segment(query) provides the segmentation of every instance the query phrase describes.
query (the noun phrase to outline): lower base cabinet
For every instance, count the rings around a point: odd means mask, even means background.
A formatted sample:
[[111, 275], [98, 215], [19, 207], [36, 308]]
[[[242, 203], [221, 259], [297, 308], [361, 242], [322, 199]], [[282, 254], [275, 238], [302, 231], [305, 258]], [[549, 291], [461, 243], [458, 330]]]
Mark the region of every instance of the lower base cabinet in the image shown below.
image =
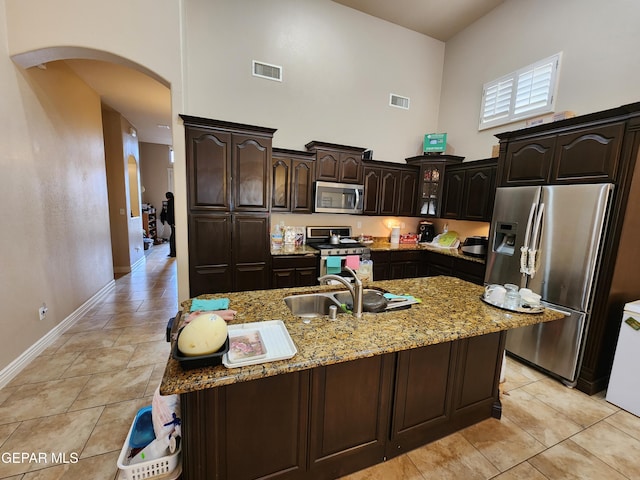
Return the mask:
[[262, 478], [279, 479], [333, 479], [378, 463], [490, 417], [499, 418], [501, 413], [498, 385], [504, 347], [505, 331], [492, 334], [280, 375], [181, 395], [183, 430], [183, 480], [223, 479], [246, 480]]
[[318, 283], [318, 259], [317, 255], [302, 256], [300, 255], [289, 255], [285, 256], [272, 256], [272, 267], [271, 288], [275, 289], [317, 285]]

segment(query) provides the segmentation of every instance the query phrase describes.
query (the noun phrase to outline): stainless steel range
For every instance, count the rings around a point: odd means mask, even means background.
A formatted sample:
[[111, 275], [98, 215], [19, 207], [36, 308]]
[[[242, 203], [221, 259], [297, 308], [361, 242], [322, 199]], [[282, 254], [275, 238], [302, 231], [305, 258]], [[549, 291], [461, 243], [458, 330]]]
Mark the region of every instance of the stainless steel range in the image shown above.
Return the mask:
[[[350, 266], [353, 270], [357, 271], [361, 262], [368, 259], [370, 255], [370, 249], [352, 238], [352, 231], [351, 227], [307, 227], [306, 237], [308, 245], [320, 251], [320, 262], [319, 271], [320, 277], [329, 273], [341, 275], [345, 266]], [[351, 277], [347, 273], [346, 277]]]

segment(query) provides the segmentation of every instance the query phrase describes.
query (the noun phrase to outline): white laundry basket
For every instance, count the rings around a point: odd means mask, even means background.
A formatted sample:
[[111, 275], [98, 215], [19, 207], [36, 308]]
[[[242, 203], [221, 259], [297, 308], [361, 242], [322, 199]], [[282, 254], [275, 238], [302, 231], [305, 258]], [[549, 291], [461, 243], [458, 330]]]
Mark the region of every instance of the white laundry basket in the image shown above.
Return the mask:
[[181, 446], [179, 441], [178, 447], [174, 453], [160, 458], [130, 465], [126, 461], [130, 455], [130, 440], [133, 429], [135, 423], [134, 419], [118, 459], [117, 465], [120, 470], [119, 477], [120, 480], [136, 480], [157, 479], [161, 476], [167, 479], [176, 477], [170, 475], [178, 467], [180, 462]]

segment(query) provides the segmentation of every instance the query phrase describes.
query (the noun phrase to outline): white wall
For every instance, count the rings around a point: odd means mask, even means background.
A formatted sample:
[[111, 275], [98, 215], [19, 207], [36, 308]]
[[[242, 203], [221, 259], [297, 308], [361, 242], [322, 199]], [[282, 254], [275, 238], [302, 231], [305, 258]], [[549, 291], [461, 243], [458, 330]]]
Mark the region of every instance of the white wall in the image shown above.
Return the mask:
[[555, 111], [571, 110], [580, 115], [595, 112], [640, 100], [638, 81], [640, 77], [640, 27], [640, 2], [633, 0], [611, 0], [604, 3], [599, 0], [507, 0], [487, 15], [449, 41], [446, 46], [442, 92], [438, 130], [448, 132], [448, 141], [455, 149], [456, 154], [465, 156], [467, 160], [491, 157], [491, 146], [498, 143], [494, 133], [516, 130], [524, 127], [524, 121], [478, 132], [478, 125], [482, 88], [483, 84], [562, 50], [563, 56]]
[[[404, 163], [404, 158], [420, 154], [424, 134], [434, 130], [437, 125], [444, 43], [326, 0], [233, 0], [187, 0], [186, 5], [186, 113], [191, 115], [277, 128], [273, 146], [304, 150], [304, 145], [313, 140], [371, 148], [376, 159]], [[251, 75], [251, 61], [255, 60], [283, 66], [283, 82], [259, 79]], [[402, 110], [388, 105], [390, 93], [411, 97], [410, 111]]]

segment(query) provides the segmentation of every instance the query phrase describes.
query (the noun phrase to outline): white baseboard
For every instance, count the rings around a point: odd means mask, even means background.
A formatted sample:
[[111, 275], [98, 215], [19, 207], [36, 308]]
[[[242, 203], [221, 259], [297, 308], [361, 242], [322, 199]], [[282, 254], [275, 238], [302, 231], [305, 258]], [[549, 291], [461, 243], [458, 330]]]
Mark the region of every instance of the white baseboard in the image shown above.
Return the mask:
[[145, 257], [144, 255], [138, 259], [134, 264], [126, 266], [114, 266], [114, 273], [123, 274], [131, 273], [131, 272], [145, 262]]
[[32, 361], [51, 345], [67, 330], [71, 327], [87, 312], [103, 298], [107, 294], [115, 288], [115, 280], [113, 280], [104, 287], [83, 304], [70, 315], [52, 329], [7, 366], [0, 371], [0, 388], [4, 387]]

